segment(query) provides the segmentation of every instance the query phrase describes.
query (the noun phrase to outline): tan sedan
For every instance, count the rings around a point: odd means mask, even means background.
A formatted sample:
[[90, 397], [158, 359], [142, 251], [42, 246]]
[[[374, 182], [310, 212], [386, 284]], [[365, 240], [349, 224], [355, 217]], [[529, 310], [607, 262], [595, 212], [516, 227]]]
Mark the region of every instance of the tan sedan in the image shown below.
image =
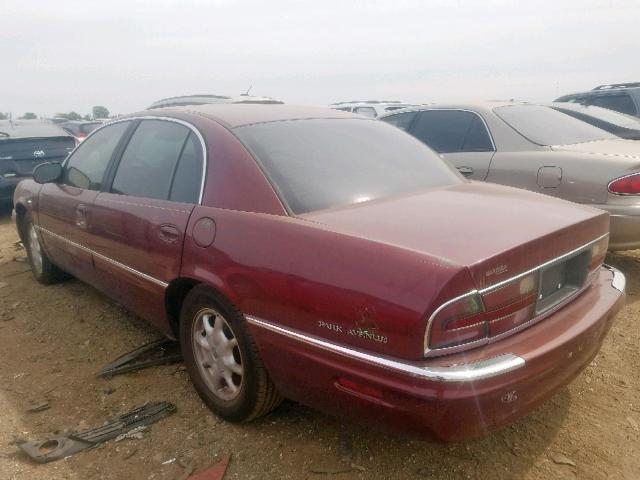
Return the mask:
[[510, 102], [486, 102], [485, 103], [454, 105], [426, 105], [399, 110], [380, 118], [385, 121], [405, 130], [429, 146], [454, 165], [467, 178], [518, 187], [606, 210], [611, 214], [610, 250], [624, 250], [640, 248], [640, 141], [621, 138], [565, 113], [552, 106]]

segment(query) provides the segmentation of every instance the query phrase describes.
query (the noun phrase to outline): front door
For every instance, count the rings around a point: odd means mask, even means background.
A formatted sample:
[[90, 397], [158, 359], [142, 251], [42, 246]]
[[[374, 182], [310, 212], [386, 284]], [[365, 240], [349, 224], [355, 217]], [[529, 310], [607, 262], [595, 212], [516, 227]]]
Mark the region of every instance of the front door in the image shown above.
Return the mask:
[[102, 186], [109, 163], [130, 122], [120, 122], [103, 128], [97, 131], [78, 147], [65, 162], [61, 179], [56, 183], [47, 183], [42, 186], [39, 197], [37, 223], [45, 250], [52, 261], [64, 270], [89, 283], [94, 283], [94, 271], [91, 252], [87, 247], [91, 242], [92, 205]]
[[148, 119], [140, 121], [111, 176], [110, 187], [96, 197], [92, 207], [94, 261], [101, 288], [116, 300], [165, 331], [170, 331], [166, 317], [165, 292], [168, 284], [179, 276], [184, 238], [190, 214], [199, 199], [203, 164], [203, 151], [198, 139], [189, 126], [169, 120]]

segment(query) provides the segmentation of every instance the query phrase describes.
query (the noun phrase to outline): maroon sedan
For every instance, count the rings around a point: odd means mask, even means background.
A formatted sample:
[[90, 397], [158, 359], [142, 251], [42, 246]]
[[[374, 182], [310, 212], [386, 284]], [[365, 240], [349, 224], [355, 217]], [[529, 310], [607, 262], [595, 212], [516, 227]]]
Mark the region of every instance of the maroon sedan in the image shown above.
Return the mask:
[[218, 416], [231, 421], [249, 421], [274, 409], [284, 397], [382, 427], [444, 440], [469, 438], [517, 420], [571, 381], [594, 358], [624, 298], [624, 276], [603, 263], [608, 241], [609, 220], [606, 212], [521, 190], [467, 181], [418, 141], [388, 124], [331, 110], [275, 105], [206, 105], [147, 111], [118, 120], [96, 130], [60, 165], [47, 164], [36, 169], [35, 180], [22, 181], [14, 195], [16, 221], [37, 280], [48, 284], [69, 274], [91, 284], [181, 342], [187, 368], [199, 395]]

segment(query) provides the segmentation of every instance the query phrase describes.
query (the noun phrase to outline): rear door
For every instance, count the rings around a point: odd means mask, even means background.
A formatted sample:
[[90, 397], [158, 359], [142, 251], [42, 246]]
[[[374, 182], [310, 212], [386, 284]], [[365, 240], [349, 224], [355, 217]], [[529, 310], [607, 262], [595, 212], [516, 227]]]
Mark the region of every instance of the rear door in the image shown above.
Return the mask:
[[440, 154], [460, 171], [465, 177], [476, 180], [485, 180], [488, 174], [491, 161], [496, 151], [491, 136], [485, 123], [479, 114], [470, 111], [453, 109], [434, 109], [420, 112], [418, 116], [412, 123], [409, 132], [417, 138]]
[[186, 124], [168, 119], [145, 119], [140, 121], [109, 175], [110, 179], [109, 188], [97, 195], [93, 205], [93, 241], [94, 261], [102, 289], [115, 299], [147, 320], [166, 330], [165, 291], [169, 282], [179, 276], [185, 231], [191, 212], [200, 199], [203, 174], [204, 148], [195, 130]]
[[40, 229], [45, 249], [54, 263], [70, 273], [89, 283], [95, 283], [91, 252], [86, 248], [91, 242], [91, 227], [93, 220], [91, 214], [92, 203], [102, 187], [109, 164], [125, 134], [131, 125], [129, 121], [109, 125], [98, 131], [77, 148], [64, 164], [61, 179], [56, 183], [43, 184], [39, 194], [37, 223]]

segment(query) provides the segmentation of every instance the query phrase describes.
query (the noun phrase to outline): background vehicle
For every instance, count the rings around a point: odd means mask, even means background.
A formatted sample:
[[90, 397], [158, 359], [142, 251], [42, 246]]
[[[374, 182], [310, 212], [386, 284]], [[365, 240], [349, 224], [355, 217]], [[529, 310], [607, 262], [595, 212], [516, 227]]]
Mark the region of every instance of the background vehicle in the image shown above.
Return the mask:
[[371, 100], [367, 101], [362, 101], [340, 102], [329, 105], [329, 108], [342, 111], [350, 112], [374, 118], [384, 114], [398, 109], [410, 107], [411, 104], [395, 101], [380, 101]]
[[240, 103], [249, 104], [281, 104], [285, 102], [268, 97], [255, 96], [244, 94], [235, 97], [204, 94], [202, 95], [193, 95], [173, 97], [162, 99], [155, 102], [148, 109], [180, 106], [214, 104], [236, 104]]
[[515, 421], [571, 381], [595, 356], [623, 299], [624, 276], [602, 265], [608, 239], [608, 218], [605, 212], [516, 189], [468, 181], [420, 142], [384, 123], [336, 111], [284, 105], [204, 105], [142, 112], [102, 126], [78, 147], [63, 165], [41, 164], [33, 178], [21, 183], [15, 195], [16, 222], [36, 278], [43, 283], [55, 282], [64, 270], [89, 283], [171, 335], [179, 337], [187, 369], [200, 396], [221, 418], [245, 422], [270, 411], [285, 397], [383, 427], [446, 440], [468, 438]]
[[633, 140], [640, 140], [640, 118], [624, 114], [605, 108], [574, 103], [565, 102], [563, 103], [553, 103], [549, 105], [554, 109], [590, 124], [622, 138]]
[[61, 162], [76, 145], [74, 138], [57, 126], [37, 120], [17, 120], [13, 121], [0, 121], [0, 202], [4, 203], [12, 200], [15, 187], [19, 181], [26, 177], [30, 177], [35, 167], [43, 162]]
[[640, 143], [623, 139], [549, 106], [510, 102], [488, 102], [480, 104], [428, 105], [394, 112], [380, 119], [407, 131], [438, 152], [468, 178], [518, 187], [607, 210], [611, 215], [611, 237], [609, 246], [613, 250], [640, 248]]
[[96, 129], [104, 123], [104, 121], [68, 121], [63, 123], [59, 124], [59, 126], [72, 135], [80, 142], [90, 133]]
[[555, 102], [563, 102], [578, 103], [584, 105], [592, 105], [617, 111], [626, 114], [640, 117], [640, 82], [631, 82], [633, 83], [609, 84], [599, 86], [590, 91], [565, 95], [555, 100]]

